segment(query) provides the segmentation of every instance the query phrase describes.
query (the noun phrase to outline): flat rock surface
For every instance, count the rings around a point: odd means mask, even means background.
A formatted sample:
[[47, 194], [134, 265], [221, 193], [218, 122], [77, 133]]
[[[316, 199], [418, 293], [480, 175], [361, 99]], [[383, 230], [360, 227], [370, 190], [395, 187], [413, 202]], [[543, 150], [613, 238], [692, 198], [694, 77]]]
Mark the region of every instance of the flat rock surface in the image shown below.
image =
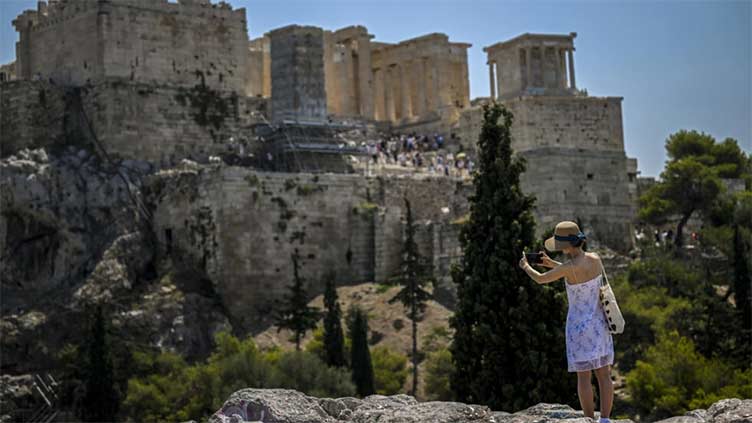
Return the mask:
[[[247, 388], [234, 393], [210, 419], [209, 423], [234, 423], [253, 422], [276, 423], [331, 423], [344, 421], [359, 423], [414, 423], [421, 422], [444, 423], [487, 423], [590, 423], [598, 421], [599, 413], [595, 412], [595, 419], [586, 418], [581, 411], [564, 404], [539, 403], [526, 409], [512, 413], [504, 411], [491, 410], [487, 406], [447, 401], [418, 402], [413, 396], [402, 394], [388, 396], [374, 395], [361, 399], [351, 397], [337, 398], [315, 398], [294, 390], [282, 389], [259, 389]], [[674, 416], [659, 423], [752, 423], [752, 399], [724, 399], [715, 403], [706, 410], [699, 409], [688, 412], [683, 416]], [[632, 423], [631, 419], [612, 419], [612, 423]]]

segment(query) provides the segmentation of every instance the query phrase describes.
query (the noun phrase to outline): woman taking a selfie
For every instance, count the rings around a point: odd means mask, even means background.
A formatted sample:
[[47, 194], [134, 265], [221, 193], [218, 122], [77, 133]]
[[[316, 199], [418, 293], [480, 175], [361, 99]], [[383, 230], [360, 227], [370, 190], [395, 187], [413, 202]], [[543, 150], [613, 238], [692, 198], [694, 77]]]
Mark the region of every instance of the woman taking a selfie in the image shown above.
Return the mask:
[[610, 423], [609, 417], [613, 401], [613, 387], [610, 368], [614, 359], [613, 339], [606, 321], [599, 297], [602, 265], [597, 254], [582, 251], [582, 247], [585, 242], [585, 237], [575, 222], [563, 221], [556, 225], [554, 235], [545, 241], [545, 248], [550, 251], [562, 251], [571, 259], [563, 264], [551, 259], [542, 251], [540, 265], [552, 269], [542, 274], [531, 267], [524, 254], [518, 265], [537, 283], [545, 284], [565, 278], [567, 294], [569, 304], [565, 330], [566, 336], [566, 352], [569, 372], [576, 372], [578, 380], [578, 395], [583, 412], [586, 417], [594, 418], [594, 400], [591, 381], [592, 377], [591, 371], [595, 372], [599, 387], [601, 417], [598, 423]]

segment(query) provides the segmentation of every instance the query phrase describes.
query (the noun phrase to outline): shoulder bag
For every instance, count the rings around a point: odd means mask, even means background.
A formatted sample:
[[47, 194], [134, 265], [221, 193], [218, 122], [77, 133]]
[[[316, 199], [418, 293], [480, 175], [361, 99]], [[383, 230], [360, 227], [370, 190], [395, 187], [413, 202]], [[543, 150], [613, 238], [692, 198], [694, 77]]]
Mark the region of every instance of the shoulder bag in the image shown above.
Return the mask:
[[603, 276], [600, 287], [600, 299], [605, 316], [608, 323], [609, 331], [613, 334], [620, 334], [624, 331], [625, 322], [616, 300], [612, 289], [608, 281], [602, 262], [599, 257], [599, 263], [600, 263]]

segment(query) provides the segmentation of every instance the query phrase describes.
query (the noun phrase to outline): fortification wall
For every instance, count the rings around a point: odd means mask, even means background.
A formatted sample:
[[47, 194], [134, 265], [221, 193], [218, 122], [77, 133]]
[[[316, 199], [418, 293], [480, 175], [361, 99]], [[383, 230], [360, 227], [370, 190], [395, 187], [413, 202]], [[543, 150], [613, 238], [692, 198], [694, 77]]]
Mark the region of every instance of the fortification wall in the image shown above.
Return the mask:
[[232, 92], [216, 91], [204, 86], [190, 88], [132, 83], [125, 83], [120, 80], [110, 80], [85, 91], [83, 98], [85, 109], [98, 137], [109, 153], [126, 158], [146, 160], [162, 165], [174, 164], [185, 158], [199, 159], [224, 151], [226, 144], [231, 137], [238, 139], [249, 136], [249, 126], [261, 120], [259, 113], [265, 113], [266, 100], [252, 97], [241, 97]]
[[[530, 96], [500, 101], [515, 115], [512, 130], [514, 151], [522, 151], [543, 147], [582, 148], [590, 150], [624, 152], [624, 144], [622, 118], [621, 97], [563, 97]], [[481, 107], [473, 107], [462, 112], [457, 130], [465, 147], [474, 150], [482, 125], [483, 115]]]
[[99, 142], [112, 156], [128, 159], [146, 160], [159, 165], [175, 164], [184, 158], [205, 159], [210, 155], [226, 152], [230, 138], [240, 141], [250, 136], [250, 126], [263, 120], [268, 100], [254, 97], [237, 96], [234, 92], [218, 91], [201, 85], [192, 88], [128, 82], [118, 78], [99, 81], [96, 85], [78, 89], [66, 89], [41, 81], [19, 80], [0, 84], [3, 99], [0, 103], [0, 116], [3, 131], [0, 135], [0, 149], [4, 157], [24, 148], [50, 147], [62, 143], [90, 143], [92, 138], [81, 115], [81, 109], [90, 121]]
[[637, 210], [629, 189], [626, 169], [628, 159], [623, 153], [577, 149], [563, 149], [550, 147], [524, 151], [520, 153], [527, 161], [527, 169], [520, 179], [522, 191], [535, 195], [537, 199], [535, 214], [537, 225], [536, 229], [538, 237], [545, 231], [554, 227], [559, 221], [568, 220], [575, 221], [579, 218], [584, 226], [583, 230], [593, 239], [615, 250], [626, 253], [633, 247], [633, 221]]
[[[420, 249], [426, 254], [443, 258], [455, 249], [446, 238], [450, 232], [439, 230], [453, 219], [467, 212], [466, 201], [469, 185], [449, 178], [429, 178], [422, 180], [395, 178], [367, 178], [357, 175], [258, 172], [247, 168], [219, 167], [212, 170], [161, 173], [152, 180], [155, 231], [160, 239], [162, 254], [179, 251], [197, 257], [214, 284], [215, 290], [244, 330], [261, 329], [270, 322], [269, 310], [273, 301], [281, 297], [292, 280], [291, 254], [296, 247], [301, 255], [301, 274], [306, 278], [311, 296], [323, 293], [324, 284], [322, 278], [327, 270], [335, 270], [339, 285], [386, 280], [398, 272], [403, 228], [403, 192], [410, 196], [415, 217], [421, 226]], [[448, 207], [449, 213], [442, 212], [441, 207]]]
[[34, 148], [51, 147], [62, 142], [65, 134], [65, 124], [64, 120], [66, 106], [64, 90], [45, 82], [37, 82], [17, 80], [9, 82], [0, 83], [0, 157], [6, 157], [25, 147]]
[[20, 36], [17, 51], [19, 78], [29, 79], [40, 77], [68, 85], [81, 85], [101, 78], [119, 77], [138, 82], [192, 86], [203, 81], [208, 87], [244, 93], [246, 65], [248, 58], [248, 44], [245, 9], [234, 10], [225, 3], [215, 5], [207, 0], [183, 0], [173, 4], [165, 0], [112, 0], [105, 2], [94, 0], [78, 0], [42, 7], [37, 11], [27, 11], [14, 21]]

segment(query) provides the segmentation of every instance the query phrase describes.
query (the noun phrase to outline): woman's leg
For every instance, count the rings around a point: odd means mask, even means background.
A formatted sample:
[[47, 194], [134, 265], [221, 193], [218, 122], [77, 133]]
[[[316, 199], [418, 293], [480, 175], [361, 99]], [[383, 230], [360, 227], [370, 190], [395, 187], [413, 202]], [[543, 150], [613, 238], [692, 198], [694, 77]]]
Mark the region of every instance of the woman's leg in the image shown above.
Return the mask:
[[605, 366], [595, 370], [596, 377], [599, 385], [600, 409], [600, 413], [601, 417], [609, 418], [613, 402], [613, 395], [614, 391], [611, 376], [610, 365]]
[[591, 369], [586, 371], [577, 372], [578, 382], [578, 394], [582, 410], [586, 417], [594, 418], [594, 399], [591, 380], [592, 378]]

